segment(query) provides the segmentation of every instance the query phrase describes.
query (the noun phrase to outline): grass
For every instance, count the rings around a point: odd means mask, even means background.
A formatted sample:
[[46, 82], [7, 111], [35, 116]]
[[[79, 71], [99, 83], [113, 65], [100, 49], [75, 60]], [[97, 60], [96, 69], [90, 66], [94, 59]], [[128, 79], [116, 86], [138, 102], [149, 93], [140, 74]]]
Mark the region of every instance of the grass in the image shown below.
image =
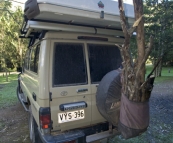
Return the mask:
[[0, 84], [7, 84], [13, 81], [16, 81], [17, 79], [17, 74], [10, 74], [12, 75], [8, 75], [8, 82], [6, 82], [6, 78], [5, 74], [3, 78], [3, 75], [0, 75]]
[[0, 77], [0, 109], [13, 105], [16, 103], [17, 103], [16, 86], [17, 88], [17, 74], [11, 74], [10, 76], [9, 74], [8, 81], [9, 82], [6, 82], [6, 78], [4, 75], [4, 78], [1, 74]]
[[[156, 85], [158, 83], [162, 83], [160, 82], [166, 81], [173, 80], [173, 67], [163, 67], [162, 70], [161, 77], [157, 77], [155, 80]], [[147, 65], [146, 68], [146, 76], [152, 71], [153, 67], [152, 65]], [[168, 72], [170, 69], [170, 73]]]

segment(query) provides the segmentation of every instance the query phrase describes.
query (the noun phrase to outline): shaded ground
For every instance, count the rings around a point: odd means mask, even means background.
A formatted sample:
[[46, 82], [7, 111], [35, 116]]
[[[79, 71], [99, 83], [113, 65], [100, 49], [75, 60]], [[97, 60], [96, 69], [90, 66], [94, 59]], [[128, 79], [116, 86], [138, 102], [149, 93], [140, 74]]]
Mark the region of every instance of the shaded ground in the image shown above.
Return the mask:
[[12, 106], [10, 107], [5, 109], [1, 109], [0, 112], [0, 143], [11, 143], [15, 142], [16, 143], [20, 143], [24, 142], [26, 143], [30, 143], [29, 139], [28, 124], [27, 126], [28, 120], [28, 115], [26, 111], [25, 112], [22, 106], [21, 106], [19, 102], [14, 106]]
[[[110, 143], [173, 143], [173, 79], [171, 76], [170, 78], [165, 80], [160, 83], [156, 83], [150, 100], [150, 114], [151, 116], [150, 121], [150, 125], [147, 132], [146, 132], [140, 136], [133, 139], [125, 140], [120, 136], [118, 136], [110, 140]], [[20, 143], [24, 142], [25, 143], [30, 143], [29, 139], [28, 124], [28, 115], [18, 101], [15, 106], [11, 106], [7, 108], [0, 109], [0, 143], [14, 143], [12, 142]], [[5, 88], [4, 85], [0, 85], [0, 89]]]

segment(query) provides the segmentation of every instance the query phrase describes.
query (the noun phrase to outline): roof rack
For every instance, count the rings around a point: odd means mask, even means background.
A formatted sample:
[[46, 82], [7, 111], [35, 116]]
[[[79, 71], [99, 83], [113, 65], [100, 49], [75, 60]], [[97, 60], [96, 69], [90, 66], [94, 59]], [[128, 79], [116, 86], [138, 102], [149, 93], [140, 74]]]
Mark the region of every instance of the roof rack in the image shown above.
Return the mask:
[[[84, 0], [65, 1], [59, 0], [28, 0], [25, 2], [24, 17], [23, 23], [21, 29], [21, 38], [30, 38], [41, 33], [42, 30], [57, 31], [79, 32], [86, 33], [116, 36], [122, 37], [124, 36], [121, 27], [118, 6], [118, 2], [114, 1], [102, 0], [101, 5], [97, 1], [91, 0], [88, 1]], [[125, 3], [124, 6], [126, 10], [126, 15], [128, 19], [130, 25], [132, 25], [134, 21], [134, 9], [132, 4]]]
[[28, 20], [24, 22], [23, 23], [22, 27], [21, 32], [22, 35], [19, 37], [24, 38], [28, 38], [32, 37], [36, 34], [38, 34], [38, 35], [44, 30], [50, 31], [54, 31], [77, 32], [81, 33], [96, 34], [105, 35], [114, 36], [118, 36], [123, 37], [124, 35], [122, 31], [123, 30], [118, 30], [107, 28], [93, 26], [75, 25], [71, 25], [63, 23], [47, 21], [43, 20], [37, 20], [33, 19], [35, 20]]

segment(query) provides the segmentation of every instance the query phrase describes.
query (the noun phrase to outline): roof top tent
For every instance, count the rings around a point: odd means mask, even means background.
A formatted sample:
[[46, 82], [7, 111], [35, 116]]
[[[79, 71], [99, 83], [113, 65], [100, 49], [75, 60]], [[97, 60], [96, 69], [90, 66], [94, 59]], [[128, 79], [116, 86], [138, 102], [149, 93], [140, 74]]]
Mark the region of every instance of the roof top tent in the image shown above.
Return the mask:
[[[96, 0], [54, 0], [28, 0], [25, 4], [24, 14], [25, 14], [24, 22], [21, 31], [24, 37], [32, 36], [33, 33], [38, 33], [42, 30], [66, 31], [75, 32], [93, 33], [98, 34], [118, 36], [123, 36], [120, 21], [118, 4], [117, 0], [100, 0], [102, 1]], [[129, 25], [132, 25], [134, 21], [134, 9], [132, 4], [124, 3], [126, 18], [127, 16]]]

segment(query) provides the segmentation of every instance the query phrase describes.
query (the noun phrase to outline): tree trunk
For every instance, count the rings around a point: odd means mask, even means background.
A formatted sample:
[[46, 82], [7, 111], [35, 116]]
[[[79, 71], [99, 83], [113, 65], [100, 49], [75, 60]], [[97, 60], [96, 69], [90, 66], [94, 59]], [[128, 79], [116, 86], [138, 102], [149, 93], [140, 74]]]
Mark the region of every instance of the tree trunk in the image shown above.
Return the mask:
[[[144, 41], [145, 43], [144, 30], [144, 21], [143, 18], [139, 24], [136, 29], [137, 34], [137, 38], [138, 54], [138, 61], [143, 61], [145, 53], [145, 45]], [[143, 14], [143, 1], [141, 0], [133, 0], [134, 5], [135, 19], [136, 20], [138, 20]], [[139, 75], [137, 80], [139, 80], [137, 85], [136, 89], [139, 89], [142, 84], [143, 82], [144, 84], [145, 78], [145, 63], [143, 63], [141, 68], [139, 66], [141, 65], [139, 64], [138, 63]], [[142, 90], [137, 90], [137, 93], [135, 93], [139, 96], [137, 97], [141, 96], [141, 100], [144, 101], [145, 101], [145, 92], [142, 88]], [[137, 100], [140, 100], [138, 97]]]
[[163, 62], [163, 60], [161, 60], [158, 67], [158, 77], [161, 77], [162, 68]]
[[[154, 59], [153, 61], [153, 65], [154, 67], [156, 63], [156, 59]], [[154, 72], [154, 76], [157, 77], [156, 74], [156, 69]]]
[[159, 67], [157, 65], [156, 72], [156, 77], [159, 77]]
[[[154, 76], [157, 77], [158, 77], [158, 73], [159, 69], [158, 71], [159, 67], [157, 66], [154, 72]], [[155, 67], [157, 63], [158, 60], [156, 58], [154, 61], [154, 65], [153, 66]]]
[[8, 78], [7, 71], [6, 69], [6, 82], [8, 82]]
[[[141, 0], [133, 0], [134, 6], [135, 18], [135, 22], [133, 26], [129, 29], [127, 29], [128, 27], [126, 19], [122, 0], [119, 0], [120, 17], [121, 21], [122, 28], [125, 36], [125, 40], [124, 45], [121, 46], [117, 45], [120, 49], [123, 61], [122, 80], [122, 94], [127, 96], [129, 100], [135, 101], [138, 102], [143, 102], [149, 99], [149, 97], [147, 93], [146, 95], [147, 90], [146, 85], [148, 81], [149, 80], [145, 81], [145, 63], [148, 58], [148, 57], [151, 52], [152, 47], [153, 43], [153, 39], [152, 35], [150, 38], [150, 42], [148, 45], [147, 49], [145, 49], [144, 29], [143, 10], [143, 1]], [[133, 61], [130, 54], [130, 39], [135, 29], [136, 29], [137, 37], [136, 35], [137, 44], [138, 50], [137, 48], [138, 54], [137, 58], [134, 63]]]

